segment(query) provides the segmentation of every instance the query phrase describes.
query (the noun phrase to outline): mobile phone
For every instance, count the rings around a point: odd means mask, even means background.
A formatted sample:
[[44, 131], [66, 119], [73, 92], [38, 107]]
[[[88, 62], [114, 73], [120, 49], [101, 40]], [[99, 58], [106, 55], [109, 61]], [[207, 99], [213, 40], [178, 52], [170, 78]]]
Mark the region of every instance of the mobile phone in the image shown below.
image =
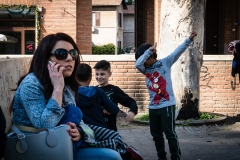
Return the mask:
[[53, 62], [52, 63], [49, 59], [48, 62], [51, 66]]

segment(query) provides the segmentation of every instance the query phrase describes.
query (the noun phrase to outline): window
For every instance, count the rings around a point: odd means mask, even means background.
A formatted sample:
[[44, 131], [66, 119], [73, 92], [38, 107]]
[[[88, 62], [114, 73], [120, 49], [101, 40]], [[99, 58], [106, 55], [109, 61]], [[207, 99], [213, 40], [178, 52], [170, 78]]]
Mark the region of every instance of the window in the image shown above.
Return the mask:
[[122, 27], [122, 13], [118, 13], [118, 27]]
[[92, 12], [92, 26], [100, 26], [100, 12]]
[[205, 40], [204, 44], [205, 44], [204, 54], [211, 55], [217, 55], [232, 54], [227, 50], [228, 46], [231, 41], [240, 39], [240, 27], [235, 25], [236, 22], [240, 20], [239, 15], [240, 2], [237, 0], [217, 0], [219, 1], [212, 0], [208, 0], [206, 4], [205, 31]]

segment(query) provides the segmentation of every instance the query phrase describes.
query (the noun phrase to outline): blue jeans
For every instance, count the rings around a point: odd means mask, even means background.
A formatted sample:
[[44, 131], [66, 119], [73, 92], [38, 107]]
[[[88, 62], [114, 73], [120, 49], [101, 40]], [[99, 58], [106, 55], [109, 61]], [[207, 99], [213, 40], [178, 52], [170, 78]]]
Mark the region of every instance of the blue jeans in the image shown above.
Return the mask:
[[122, 159], [120, 155], [117, 151], [107, 148], [81, 148], [77, 150], [74, 154], [74, 160], [122, 160]]

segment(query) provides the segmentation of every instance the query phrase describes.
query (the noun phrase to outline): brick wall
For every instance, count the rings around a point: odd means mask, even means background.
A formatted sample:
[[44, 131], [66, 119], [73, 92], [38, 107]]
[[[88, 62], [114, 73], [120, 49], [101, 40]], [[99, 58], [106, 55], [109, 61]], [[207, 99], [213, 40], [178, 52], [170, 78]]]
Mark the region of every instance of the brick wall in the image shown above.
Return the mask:
[[157, 0], [154, 0], [154, 42], [158, 42], [160, 33], [161, 26], [160, 28], [161, 24], [160, 26], [161, 18], [161, 1]]
[[[204, 60], [201, 70], [200, 83], [200, 111], [205, 112], [211, 112], [218, 113], [230, 116], [235, 116], [240, 114], [240, 96], [239, 77], [234, 78], [230, 76], [231, 70], [231, 57], [226, 60]], [[143, 113], [147, 111], [149, 100], [149, 96], [145, 84], [145, 76], [138, 72], [134, 66], [135, 61], [134, 59], [134, 55], [109, 55], [103, 56], [95, 55], [82, 55], [84, 63], [88, 63], [93, 67], [98, 60], [104, 59], [108, 60], [111, 64], [112, 68], [112, 75], [110, 79], [110, 83], [118, 86], [124, 91], [137, 101], [139, 108], [139, 112]], [[8, 59], [4, 56], [0, 56], [0, 66], [1, 70], [0, 75], [0, 95], [1, 99], [0, 104], [3, 109], [4, 113], [7, 118], [8, 124], [8, 129], [10, 126], [10, 117], [7, 111], [11, 101], [14, 93], [9, 89], [15, 88], [18, 80], [22, 75], [28, 71], [29, 64], [30, 58], [11, 58], [15, 56], [10, 55]], [[97, 85], [94, 75], [94, 69], [93, 71], [93, 80], [91, 85]], [[127, 112], [128, 110], [126, 107], [119, 106], [123, 111]], [[227, 57], [225, 56], [216, 56], [212, 59], [216, 59], [216, 57]]]
[[[145, 83], [145, 78], [142, 74], [138, 72], [134, 65], [136, 63], [132, 61], [116, 62], [118, 61], [108, 61], [111, 63], [112, 75], [109, 80], [110, 80], [109, 83], [118, 86], [130, 96], [136, 100], [139, 107], [139, 112], [144, 112], [148, 111], [146, 109], [149, 102], [148, 92], [147, 91]], [[89, 64], [92, 68], [98, 62], [96, 61], [92, 61], [90, 62], [88, 61], [83, 62]], [[91, 85], [97, 85], [95, 78], [94, 68], [93, 70], [93, 77]], [[123, 107], [119, 106], [123, 111], [127, 112], [128, 108]]]
[[77, 45], [80, 50], [81, 53], [84, 54], [91, 54], [92, 52], [92, 29], [91, 31], [92, 25], [92, 1], [90, 0], [76, 0], [77, 5], [77, 9], [76, 14], [77, 12], [76, 19], [77, 19], [76, 26], [77, 26], [76, 30], [73, 30], [73, 32], [77, 34], [76, 41]]
[[220, 113], [225, 115], [234, 116], [240, 114], [240, 96], [239, 77], [233, 78], [231, 75], [231, 61], [204, 61], [204, 62], [201, 69], [200, 90], [200, 111], [211, 112]]
[[[204, 61], [201, 69], [200, 80], [200, 101], [199, 108], [201, 112], [210, 112], [217, 113], [230, 116], [235, 116], [240, 114], [240, 95], [239, 78], [234, 79], [231, 75], [231, 60], [210, 60]], [[118, 62], [108, 60], [111, 64], [113, 73], [110, 79], [110, 83], [118, 86], [122, 89], [128, 94], [136, 100], [139, 107], [139, 112], [146, 112], [148, 107], [149, 99], [148, 93], [145, 84], [145, 77], [136, 70], [134, 66], [134, 62], [130, 61]], [[97, 61], [84, 61], [93, 67]], [[93, 78], [92, 85], [97, 85], [94, 75], [94, 69], [93, 71]], [[127, 108], [122, 108], [123, 111], [127, 111]]]
[[92, 1], [90, 0], [33, 0], [11, 0], [13, 1], [6, 0], [2, 0], [0, 4], [9, 5], [36, 5], [39, 7], [43, 7], [42, 11], [40, 14], [41, 18], [40, 23], [41, 30], [40, 39], [49, 34], [60, 32], [68, 33], [75, 41], [80, 49], [82, 54], [92, 54], [92, 39], [91, 35], [92, 17]]
[[43, 11], [41, 13], [42, 18], [40, 23], [41, 25], [41, 38], [45, 36], [46, 35], [59, 32], [64, 32], [70, 35], [76, 42], [76, 0], [71, 1], [65, 0], [59, 0], [57, 1], [39, 1], [38, 5], [43, 7]]
[[146, 14], [146, 37], [145, 42], [147, 43], [154, 44], [154, 0], [148, 0], [146, 4], [147, 4], [146, 9], [147, 9]]

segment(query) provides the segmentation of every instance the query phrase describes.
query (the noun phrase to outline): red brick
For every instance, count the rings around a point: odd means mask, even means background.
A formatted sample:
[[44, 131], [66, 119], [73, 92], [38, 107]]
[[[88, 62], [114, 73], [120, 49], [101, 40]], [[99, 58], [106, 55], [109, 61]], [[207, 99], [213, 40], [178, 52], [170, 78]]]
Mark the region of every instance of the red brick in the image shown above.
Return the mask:
[[199, 110], [202, 112], [210, 112], [211, 113], [215, 111], [215, 109], [213, 108], [206, 108]]
[[226, 108], [222, 110], [225, 112], [237, 112], [237, 109], [235, 108]]
[[126, 85], [118, 85], [119, 88], [124, 89], [128, 89], [128, 86]]
[[149, 97], [149, 94], [147, 93], [136, 93], [135, 96], [138, 97]]
[[123, 68], [126, 69], [134, 69], [135, 67], [131, 65], [123, 65]]
[[[129, 61], [128, 60], [128, 65], [132, 65], [135, 66], [135, 62]], [[135, 68], [135, 67], [134, 66], [134, 68]]]
[[117, 81], [116, 84], [119, 85], [125, 85], [123, 81]]
[[123, 83], [126, 85], [140, 85], [140, 82], [138, 81], [127, 81]]
[[139, 74], [139, 73], [132, 69], [128, 69], [128, 73], [134, 73]]
[[128, 89], [128, 92], [131, 93], [139, 93], [140, 90], [136, 89]]
[[129, 63], [127, 62], [112, 62], [112, 65], [127, 65]]
[[116, 65], [117, 69], [123, 69], [124, 67], [124, 65], [117, 65], [117, 67]]

